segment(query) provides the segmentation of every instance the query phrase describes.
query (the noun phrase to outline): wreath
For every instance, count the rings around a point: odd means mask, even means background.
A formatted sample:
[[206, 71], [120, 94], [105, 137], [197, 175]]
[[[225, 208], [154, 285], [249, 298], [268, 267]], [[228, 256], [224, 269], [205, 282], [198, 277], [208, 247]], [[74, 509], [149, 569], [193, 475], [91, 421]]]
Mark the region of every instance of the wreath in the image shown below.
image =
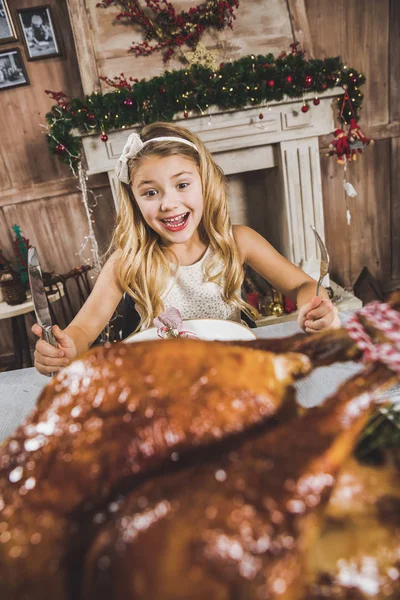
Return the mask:
[[140, 43], [133, 43], [129, 50], [136, 56], [147, 56], [159, 51], [163, 51], [163, 59], [166, 63], [174, 54], [178, 48], [185, 44], [192, 48], [196, 46], [205, 31], [211, 27], [221, 30], [227, 27], [231, 28], [235, 16], [233, 11], [239, 7], [239, 0], [208, 0], [186, 11], [177, 12], [172, 3], [167, 0], [145, 0], [146, 9], [140, 6], [140, 0], [102, 0], [96, 7], [107, 8], [113, 4], [123, 10], [117, 15], [116, 20], [138, 25], [143, 29], [145, 37], [144, 41]]

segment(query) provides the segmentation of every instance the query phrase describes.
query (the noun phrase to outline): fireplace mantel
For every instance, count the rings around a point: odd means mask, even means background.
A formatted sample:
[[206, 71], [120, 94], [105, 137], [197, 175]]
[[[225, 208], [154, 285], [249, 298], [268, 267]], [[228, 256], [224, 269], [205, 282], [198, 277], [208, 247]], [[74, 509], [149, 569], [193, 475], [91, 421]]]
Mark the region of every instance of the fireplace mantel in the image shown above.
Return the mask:
[[[260, 107], [249, 107], [239, 110], [221, 111], [214, 107], [209, 113], [185, 118], [181, 115], [174, 122], [189, 129], [198, 135], [212, 153], [215, 160], [223, 169], [226, 175], [236, 174], [255, 170], [279, 167], [282, 191], [281, 212], [285, 217], [284, 241], [281, 250], [286, 257], [314, 277], [319, 276], [319, 262], [317, 246], [310, 225], [314, 225], [324, 239], [324, 224], [318, 137], [334, 130], [333, 101], [343, 90], [335, 88], [319, 95], [320, 105], [313, 106], [314, 95], [307, 95], [303, 98], [311, 107], [307, 113], [302, 112], [303, 100], [289, 98]], [[129, 133], [140, 130], [139, 126], [109, 133], [106, 143], [101, 141], [98, 134], [82, 136], [82, 140], [88, 175], [107, 171], [115, 203], [118, 207], [116, 182], [114, 168]]]

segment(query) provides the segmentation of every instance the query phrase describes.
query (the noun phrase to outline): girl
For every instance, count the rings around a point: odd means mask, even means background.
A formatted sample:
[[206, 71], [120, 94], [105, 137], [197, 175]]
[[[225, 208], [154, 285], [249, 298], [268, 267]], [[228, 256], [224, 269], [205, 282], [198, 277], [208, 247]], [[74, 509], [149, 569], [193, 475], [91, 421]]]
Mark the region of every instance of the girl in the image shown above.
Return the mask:
[[[112, 243], [114, 251], [106, 263], [87, 301], [69, 326], [64, 331], [55, 325], [53, 329], [59, 348], [52, 347], [43, 340], [36, 342], [35, 366], [43, 374], [58, 371], [91, 345], [109, 321], [124, 293], [132, 297], [141, 318], [140, 328], [151, 327], [154, 319], [169, 306], [177, 307], [185, 319], [209, 317], [240, 321], [240, 311], [250, 312], [240, 295], [244, 274], [243, 264], [248, 264], [276, 288], [296, 301], [299, 307], [298, 321], [303, 330], [311, 332], [340, 325], [337, 313], [324, 290], [321, 297], [315, 297], [316, 282], [282, 256], [260, 235], [246, 226], [237, 225], [232, 227], [229, 216], [224, 175], [200, 140], [188, 130], [169, 123], [155, 123], [144, 127], [140, 138], [138, 134], [130, 134], [116, 168], [119, 185], [120, 209]], [[31, 330], [40, 337], [42, 328], [36, 323]]]

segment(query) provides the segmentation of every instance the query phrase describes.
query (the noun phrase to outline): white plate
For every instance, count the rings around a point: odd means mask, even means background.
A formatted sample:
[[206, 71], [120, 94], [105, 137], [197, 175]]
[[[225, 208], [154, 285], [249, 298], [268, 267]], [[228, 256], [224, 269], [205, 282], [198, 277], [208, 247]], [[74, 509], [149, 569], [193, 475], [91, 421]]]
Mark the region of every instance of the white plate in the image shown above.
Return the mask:
[[[251, 329], [239, 323], [227, 320], [209, 319], [183, 320], [185, 330], [195, 333], [199, 339], [208, 340], [221, 340], [225, 341], [234, 340], [252, 340], [257, 338]], [[157, 329], [154, 327], [149, 329], [133, 334], [125, 339], [124, 341], [129, 343], [150, 340], [160, 339], [157, 334]]]

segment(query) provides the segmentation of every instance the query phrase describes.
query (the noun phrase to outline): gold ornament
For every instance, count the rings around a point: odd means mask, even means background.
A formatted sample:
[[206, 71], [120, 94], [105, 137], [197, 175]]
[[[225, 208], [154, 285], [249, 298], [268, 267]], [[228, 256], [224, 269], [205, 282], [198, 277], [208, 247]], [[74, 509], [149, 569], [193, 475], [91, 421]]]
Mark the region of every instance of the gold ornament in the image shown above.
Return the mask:
[[282, 304], [276, 303], [272, 305], [272, 315], [276, 317], [278, 317], [282, 316], [283, 312], [284, 312]]
[[218, 54], [218, 51], [209, 50], [200, 42], [196, 47], [194, 51], [190, 52], [184, 52], [184, 58], [186, 59], [190, 66], [197, 65], [205, 67], [215, 71], [217, 68], [216, 58]]

